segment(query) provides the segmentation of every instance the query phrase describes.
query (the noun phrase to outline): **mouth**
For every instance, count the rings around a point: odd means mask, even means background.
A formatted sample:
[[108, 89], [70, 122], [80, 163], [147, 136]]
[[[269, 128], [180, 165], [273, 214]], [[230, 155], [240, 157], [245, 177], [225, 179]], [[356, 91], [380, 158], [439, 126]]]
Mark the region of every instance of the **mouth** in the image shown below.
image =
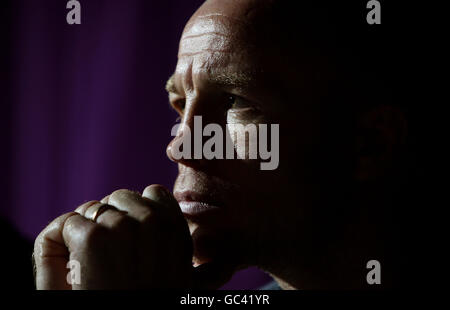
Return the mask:
[[186, 219], [194, 221], [198, 221], [214, 213], [217, 213], [221, 209], [216, 202], [213, 201], [209, 196], [190, 191], [186, 191], [184, 192], [175, 192], [174, 196], [178, 202], [181, 209]]

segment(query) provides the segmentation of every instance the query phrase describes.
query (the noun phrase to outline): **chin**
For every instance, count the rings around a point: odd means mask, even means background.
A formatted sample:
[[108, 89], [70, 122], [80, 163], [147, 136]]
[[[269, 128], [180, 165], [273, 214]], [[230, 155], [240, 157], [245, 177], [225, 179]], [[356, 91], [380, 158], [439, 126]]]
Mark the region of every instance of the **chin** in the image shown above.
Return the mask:
[[194, 256], [193, 261], [195, 266], [203, 264], [217, 260], [223, 256], [223, 251], [227, 249], [224, 245], [224, 237], [222, 233], [213, 227], [209, 225], [205, 225], [194, 223], [188, 221], [191, 235], [193, 242], [194, 252]]
[[245, 263], [246, 249], [248, 249], [248, 242], [243, 242], [248, 238], [244, 238], [244, 235], [241, 230], [234, 227], [230, 221], [226, 222], [202, 223], [204, 224], [195, 223], [188, 221], [190, 231], [193, 242], [194, 251], [193, 260], [194, 266], [201, 265], [207, 263], [221, 263], [225, 262], [229, 264], [241, 264]]

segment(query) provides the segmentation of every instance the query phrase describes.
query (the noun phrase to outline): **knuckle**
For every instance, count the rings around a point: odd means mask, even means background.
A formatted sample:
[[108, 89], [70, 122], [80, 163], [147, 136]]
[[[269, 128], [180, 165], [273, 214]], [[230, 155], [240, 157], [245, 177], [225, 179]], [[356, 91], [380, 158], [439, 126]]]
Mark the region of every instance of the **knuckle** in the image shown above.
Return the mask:
[[126, 189], [121, 189], [114, 191], [108, 198], [113, 200], [130, 194], [134, 192], [131, 191]]
[[86, 202], [77, 207], [74, 212], [78, 213], [82, 215], [84, 215], [89, 208], [93, 205], [99, 202], [96, 200], [92, 200], [87, 202]]
[[144, 189], [143, 194], [150, 195], [157, 195], [162, 196], [160, 195], [165, 195], [167, 191], [165, 187], [161, 185], [157, 184], [153, 184], [148, 186]]
[[43, 229], [38, 235], [35, 239], [34, 244], [35, 246], [43, 242], [44, 239], [46, 234], [47, 234], [47, 229]]
[[151, 190], [154, 186], [155, 185], [149, 185], [147, 186], [146, 186], [143, 192], [147, 192]]
[[37, 237], [36, 238], [34, 242], [34, 249], [36, 250], [41, 248], [46, 241], [47, 240], [48, 230], [44, 229], [46, 230], [41, 231]]
[[40, 246], [45, 243], [57, 236], [62, 232], [64, 222], [72, 216], [76, 214], [75, 212], [70, 212], [59, 216], [49, 223], [38, 235], [35, 239], [34, 244], [35, 248], [38, 246]]
[[82, 241], [84, 245], [84, 246], [89, 248], [104, 244], [107, 240], [108, 234], [107, 235], [107, 230], [103, 227], [99, 225], [93, 225], [85, 231], [83, 236], [82, 237]]
[[33, 249], [34, 252], [37, 253], [41, 253], [41, 250], [44, 243], [45, 238], [44, 237], [44, 232], [46, 231], [42, 231], [36, 238], [34, 242]]

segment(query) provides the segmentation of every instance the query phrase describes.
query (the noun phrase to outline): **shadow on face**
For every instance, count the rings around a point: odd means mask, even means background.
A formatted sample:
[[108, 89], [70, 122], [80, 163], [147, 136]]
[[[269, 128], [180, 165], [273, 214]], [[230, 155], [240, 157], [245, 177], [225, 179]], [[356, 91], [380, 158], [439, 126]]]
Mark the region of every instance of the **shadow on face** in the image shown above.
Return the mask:
[[[306, 4], [302, 11], [280, 5], [281, 1], [207, 1], [193, 16], [186, 26], [180, 41], [176, 70], [167, 84], [171, 106], [180, 113], [180, 128], [195, 128], [195, 116], [202, 116], [203, 126], [214, 123], [220, 125], [224, 130], [232, 124], [264, 124], [279, 124], [279, 163], [275, 170], [260, 170], [261, 159], [204, 159], [175, 158], [174, 151], [184, 135], [182, 129], [167, 148], [168, 156], [179, 164], [179, 172], [174, 191], [189, 223], [194, 242], [196, 264], [200, 264], [214, 260], [234, 261], [238, 265], [262, 264], [273, 259], [273, 251], [299, 252], [305, 261], [312, 261], [329, 249], [329, 245], [347, 237], [348, 228], [361, 220], [362, 210], [357, 192], [367, 184], [377, 183], [389, 175], [394, 155], [404, 139], [406, 126], [401, 110], [390, 107], [386, 99], [368, 95], [360, 81], [362, 72], [352, 54], [336, 45], [336, 29], [325, 19], [329, 17]], [[249, 135], [244, 142], [233, 141], [234, 152], [248, 155]], [[382, 187], [368, 187], [382, 191]], [[319, 240], [324, 247], [318, 249]]]

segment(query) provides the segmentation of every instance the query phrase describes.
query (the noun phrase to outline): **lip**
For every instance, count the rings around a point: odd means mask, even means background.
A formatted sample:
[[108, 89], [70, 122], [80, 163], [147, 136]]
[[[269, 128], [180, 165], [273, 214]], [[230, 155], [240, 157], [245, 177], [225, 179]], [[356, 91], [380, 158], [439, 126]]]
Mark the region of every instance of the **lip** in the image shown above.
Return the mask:
[[193, 216], [197, 216], [203, 214], [207, 212], [210, 212], [214, 210], [219, 209], [219, 207], [208, 204], [203, 202], [191, 201], [182, 201], [178, 203], [180, 204], [179, 205], [183, 213], [183, 214], [187, 215], [191, 217]]
[[192, 220], [199, 220], [206, 215], [219, 211], [221, 209], [209, 196], [190, 191], [184, 192], [175, 192], [174, 196], [178, 202], [181, 209], [186, 218]]

